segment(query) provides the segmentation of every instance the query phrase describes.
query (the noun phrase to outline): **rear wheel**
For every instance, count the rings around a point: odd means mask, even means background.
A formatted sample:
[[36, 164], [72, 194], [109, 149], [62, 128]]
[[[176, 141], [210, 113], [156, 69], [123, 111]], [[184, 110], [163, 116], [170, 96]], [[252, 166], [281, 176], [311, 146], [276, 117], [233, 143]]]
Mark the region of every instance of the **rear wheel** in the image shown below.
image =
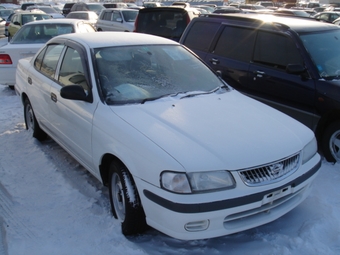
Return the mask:
[[29, 100], [27, 99], [25, 99], [24, 104], [24, 116], [26, 127], [26, 129], [30, 131], [33, 137], [41, 141], [45, 139], [47, 135], [46, 134], [40, 127], [36, 119], [33, 109]]
[[326, 129], [323, 136], [322, 143], [322, 150], [327, 161], [334, 162], [340, 162], [340, 120], [329, 125]]
[[131, 175], [123, 164], [112, 162], [109, 169], [110, 173], [109, 189], [111, 206], [114, 217], [118, 219], [121, 223], [121, 227], [123, 235], [132, 235], [144, 232], [147, 226], [145, 218], [145, 214], [143, 209], [141, 203], [136, 186]]

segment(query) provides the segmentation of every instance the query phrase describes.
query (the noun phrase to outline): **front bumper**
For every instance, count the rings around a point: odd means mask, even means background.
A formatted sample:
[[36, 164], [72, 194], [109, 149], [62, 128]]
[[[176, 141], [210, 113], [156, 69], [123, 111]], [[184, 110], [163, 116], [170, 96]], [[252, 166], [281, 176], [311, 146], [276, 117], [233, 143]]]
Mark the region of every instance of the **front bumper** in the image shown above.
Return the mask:
[[318, 154], [301, 168], [304, 168], [303, 175], [296, 176], [300, 171], [286, 179], [272, 185], [266, 185], [259, 188], [247, 187], [238, 187], [234, 191], [248, 195], [242, 195], [226, 198], [230, 191], [218, 192], [206, 194], [179, 195], [167, 192], [139, 180], [137, 186], [142, 185], [143, 192], [140, 194], [147, 219], [147, 223], [151, 226], [166, 234], [175, 238], [186, 240], [202, 239], [222, 236], [242, 231], [268, 223], [280, 217], [290, 211], [302, 202], [310, 193], [312, 182], [316, 176], [321, 164], [320, 156]]

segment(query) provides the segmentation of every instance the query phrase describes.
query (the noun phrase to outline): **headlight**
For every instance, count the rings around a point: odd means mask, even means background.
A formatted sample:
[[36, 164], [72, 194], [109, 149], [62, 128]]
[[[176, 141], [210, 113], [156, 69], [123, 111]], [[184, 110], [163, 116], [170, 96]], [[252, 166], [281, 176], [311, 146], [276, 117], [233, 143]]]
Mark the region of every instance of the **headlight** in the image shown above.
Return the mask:
[[317, 152], [317, 142], [315, 137], [303, 148], [302, 153], [302, 164], [303, 164], [310, 160]]
[[186, 193], [205, 192], [217, 190], [235, 188], [235, 183], [234, 179], [231, 174], [227, 171], [209, 171], [205, 172], [183, 173], [179, 173], [166, 171], [161, 174], [161, 186], [166, 189], [173, 192], [178, 193]]

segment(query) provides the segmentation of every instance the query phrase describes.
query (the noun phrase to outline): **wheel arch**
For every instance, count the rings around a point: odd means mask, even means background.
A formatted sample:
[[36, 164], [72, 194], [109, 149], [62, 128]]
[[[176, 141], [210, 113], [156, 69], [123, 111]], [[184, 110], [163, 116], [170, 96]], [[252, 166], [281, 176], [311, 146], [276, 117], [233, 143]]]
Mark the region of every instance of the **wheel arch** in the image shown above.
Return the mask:
[[112, 161], [114, 161], [123, 165], [128, 169], [126, 166], [119, 158], [112, 154], [108, 153], [104, 155], [103, 155], [100, 166], [99, 167], [101, 179], [104, 186], [108, 186], [109, 180], [109, 167]]
[[28, 95], [26, 93], [22, 93], [21, 96], [21, 101], [24, 106], [24, 104], [26, 99], [29, 100]]
[[319, 121], [318, 125], [317, 126], [316, 131], [315, 133], [318, 141], [321, 141], [326, 128], [332, 123], [336, 121], [340, 121], [340, 109], [334, 109], [323, 115]]

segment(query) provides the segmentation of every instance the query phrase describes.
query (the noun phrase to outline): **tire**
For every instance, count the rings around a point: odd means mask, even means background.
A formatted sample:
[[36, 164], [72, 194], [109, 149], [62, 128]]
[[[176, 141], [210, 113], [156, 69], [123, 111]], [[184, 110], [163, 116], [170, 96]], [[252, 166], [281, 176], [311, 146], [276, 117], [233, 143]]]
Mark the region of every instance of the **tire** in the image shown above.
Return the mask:
[[112, 162], [109, 169], [109, 191], [111, 207], [113, 215], [116, 218], [121, 222], [121, 228], [122, 232], [125, 236], [134, 235], [141, 233], [145, 231], [147, 227], [144, 210], [143, 210], [136, 186], [131, 175], [128, 171], [124, 165], [114, 162]]
[[45, 132], [41, 129], [36, 119], [33, 109], [29, 100], [27, 99], [25, 99], [24, 104], [24, 116], [26, 127], [26, 129], [30, 131], [32, 134], [32, 136], [40, 141], [44, 140], [47, 136]]
[[340, 162], [340, 121], [338, 121], [330, 124], [325, 130], [322, 141], [322, 149], [324, 156], [328, 162]]

